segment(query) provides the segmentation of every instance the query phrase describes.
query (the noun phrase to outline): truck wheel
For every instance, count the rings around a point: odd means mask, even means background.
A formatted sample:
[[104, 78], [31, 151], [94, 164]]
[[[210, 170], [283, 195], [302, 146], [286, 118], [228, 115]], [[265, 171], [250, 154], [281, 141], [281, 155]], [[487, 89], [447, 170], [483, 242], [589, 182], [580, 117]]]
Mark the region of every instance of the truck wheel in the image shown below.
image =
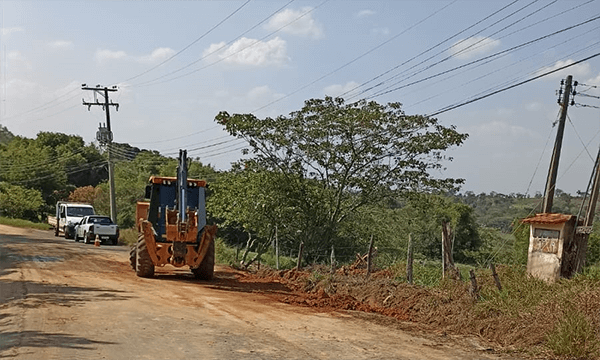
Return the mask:
[[63, 230], [64, 232], [64, 238], [66, 239], [70, 239], [70, 237], [68, 231], [67, 226], [64, 226]]
[[79, 242], [80, 240], [79, 235], [78, 237], [77, 232], [75, 232], [74, 238], [75, 242]]
[[135, 272], [136, 269], [136, 265], [137, 259], [136, 254], [137, 250], [136, 245], [132, 245], [134, 246], [131, 246], [129, 257], [130, 265]]
[[152, 277], [154, 274], [155, 267], [149, 254], [145, 240], [143, 234], [139, 234], [136, 250], [136, 275], [140, 277]]
[[89, 244], [89, 241], [87, 232], [84, 232], [83, 237], [83, 243], [85, 244]]
[[215, 251], [214, 238], [209, 245], [209, 247], [202, 262], [195, 268], [191, 268], [192, 273], [194, 274], [195, 278], [202, 280], [212, 280], [214, 273]]
[[58, 224], [57, 224], [54, 229], [54, 234], [57, 238], [59, 235], [59, 228]]

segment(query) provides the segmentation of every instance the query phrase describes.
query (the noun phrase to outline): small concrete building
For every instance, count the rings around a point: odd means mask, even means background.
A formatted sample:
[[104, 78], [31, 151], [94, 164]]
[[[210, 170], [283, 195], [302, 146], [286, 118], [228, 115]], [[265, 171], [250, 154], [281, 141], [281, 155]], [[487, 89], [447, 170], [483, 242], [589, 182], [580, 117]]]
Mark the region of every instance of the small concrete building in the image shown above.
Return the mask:
[[527, 271], [529, 274], [538, 278], [552, 282], [557, 280], [561, 277], [570, 277], [572, 270], [568, 259], [567, 252], [574, 240], [576, 221], [576, 216], [567, 214], [549, 213], [536, 214], [534, 217], [524, 219], [522, 222], [530, 224], [530, 237], [528, 254]]

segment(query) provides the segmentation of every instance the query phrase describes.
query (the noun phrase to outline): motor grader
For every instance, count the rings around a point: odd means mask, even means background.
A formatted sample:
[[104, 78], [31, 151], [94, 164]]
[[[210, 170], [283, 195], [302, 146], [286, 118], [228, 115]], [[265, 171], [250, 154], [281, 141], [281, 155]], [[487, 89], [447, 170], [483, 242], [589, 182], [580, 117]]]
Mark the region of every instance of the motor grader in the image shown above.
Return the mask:
[[207, 225], [205, 205], [206, 190], [206, 181], [187, 178], [187, 151], [180, 149], [177, 177], [171, 177], [151, 176], [146, 187], [145, 197], [147, 201], [137, 202], [136, 211], [136, 224], [139, 234], [137, 244], [131, 248], [130, 262], [138, 277], [152, 277], [156, 267], [161, 267], [168, 264], [178, 267], [188, 266], [196, 278], [207, 280], [212, 279], [214, 271], [215, 248], [214, 241], [217, 229], [216, 225]]

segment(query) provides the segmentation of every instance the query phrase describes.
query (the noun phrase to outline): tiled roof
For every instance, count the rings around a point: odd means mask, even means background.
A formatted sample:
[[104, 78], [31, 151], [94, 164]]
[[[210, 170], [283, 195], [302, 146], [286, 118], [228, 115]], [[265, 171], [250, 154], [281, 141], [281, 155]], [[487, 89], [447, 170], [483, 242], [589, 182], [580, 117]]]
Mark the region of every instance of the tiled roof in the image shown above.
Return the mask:
[[574, 215], [554, 213], [540, 213], [532, 217], [521, 220], [525, 223], [544, 224], [559, 224], [567, 222], [572, 219]]

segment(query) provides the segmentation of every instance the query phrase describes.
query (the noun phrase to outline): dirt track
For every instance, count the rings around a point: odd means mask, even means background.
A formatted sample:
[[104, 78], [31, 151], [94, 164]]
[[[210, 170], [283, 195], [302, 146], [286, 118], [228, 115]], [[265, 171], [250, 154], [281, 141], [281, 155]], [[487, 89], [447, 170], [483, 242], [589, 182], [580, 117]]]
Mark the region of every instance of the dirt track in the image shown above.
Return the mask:
[[127, 263], [128, 249], [122, 246], [103, 246], [99, 248], [54, 237], [51, 232], [16, 229], [0, 225], [0, 358], [31, 359], [497, 359], [502, 357], [486, 351], [473, 341], [440, 336], [408, 334], [396, 321], [380, 316], [354, 312], [328, 312], [282, 303], [277, 299], [290, 295], [289, 289], [279, 283], [255, 283], [237, 280], [244, 275], [226, 267], [218, 267], [214, 282], [195, 281], [186, 270], [158, 269], [156, 277], [151, 279], [137, 278]]

